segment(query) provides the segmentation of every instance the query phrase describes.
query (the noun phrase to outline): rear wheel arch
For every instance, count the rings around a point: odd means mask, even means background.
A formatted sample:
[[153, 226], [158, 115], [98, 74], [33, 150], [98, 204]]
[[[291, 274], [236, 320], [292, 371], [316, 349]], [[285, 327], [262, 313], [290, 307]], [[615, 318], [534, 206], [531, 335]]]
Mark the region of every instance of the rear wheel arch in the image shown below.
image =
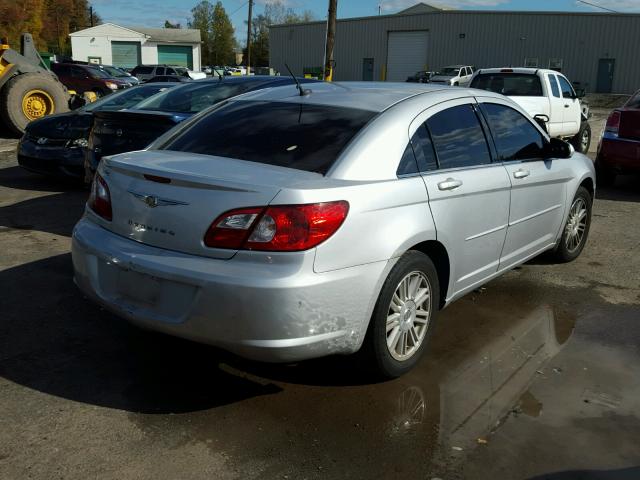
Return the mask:
[[415, 245], [409, 249], [418, 251], [428, 256], [434, 264], [438, 275], [438, 281], [440, 285], [440, 309], [444, 306], [447, 296], [450, 277], [450, 259], [446, 247], [440, 242], [436, 240], [428, 240]]

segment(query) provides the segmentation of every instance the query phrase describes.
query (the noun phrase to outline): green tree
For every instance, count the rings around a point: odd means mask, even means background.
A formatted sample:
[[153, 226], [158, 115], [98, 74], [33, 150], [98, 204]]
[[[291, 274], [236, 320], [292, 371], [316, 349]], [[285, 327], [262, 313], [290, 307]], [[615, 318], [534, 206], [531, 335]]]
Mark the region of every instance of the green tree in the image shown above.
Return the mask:
[[235, 64], [235, 58], [234, 51], [236, 44], [234, 37], [234, 29], [221, 1], [217, 1], [214, 6], [208, 0], [203, 0], [192, 9], [192, 17], [188, 24], [190, 28], [200, 29], [203, 46], [202, 57], [202, 64], [205, 65]]
[[234, 35], [234, 28], [223, 6], [221, 1], [217, 1], [213, 12], [211, 38], [212, 43], [210, 51], [211, 55], [211, 59], [215, 65], [222, 65], [235, 64], [235, 55], [234, 51], [236, 46]]
[[165, 20], [164, 27], [162, 28], [171, 29], [180, 29], [182, 28], [180, 23], [172, 23], [168, 20]]

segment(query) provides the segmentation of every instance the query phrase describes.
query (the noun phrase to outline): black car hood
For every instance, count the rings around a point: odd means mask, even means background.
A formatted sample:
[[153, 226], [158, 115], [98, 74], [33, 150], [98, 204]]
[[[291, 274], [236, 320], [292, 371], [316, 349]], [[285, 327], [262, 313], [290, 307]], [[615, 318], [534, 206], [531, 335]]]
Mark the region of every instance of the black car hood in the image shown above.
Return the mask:
[[67, 139], [86, 138], [91, 127], [93, 115], [89, 112], [77, 111], [72, 111], [48, 116], [30, 123], [26, 129], [26, 133], [31, 136], [38, 137], [44, 137], [52, 139]]

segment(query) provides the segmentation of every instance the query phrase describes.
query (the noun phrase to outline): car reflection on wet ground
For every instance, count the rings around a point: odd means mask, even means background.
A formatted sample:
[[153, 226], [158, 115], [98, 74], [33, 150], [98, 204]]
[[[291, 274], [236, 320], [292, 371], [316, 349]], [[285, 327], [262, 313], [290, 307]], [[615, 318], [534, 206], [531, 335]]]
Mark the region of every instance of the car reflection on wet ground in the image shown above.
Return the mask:
[[357, 358], [336, 357], [290, 365], [271, 365], [245, 361], [203, 345], [138, 330], [84, 299], [73, 285], [69, 243], [71, 227], [81, 213], [86, 192], [66, 187], [54, 191], [37, 178], [16, 168], [11, 157], [0, 161], [0, 282], [2, 289], [0, 340], [0, 478], [380, 478], [503, 479], [640, 478], [640, 347], [640, 275], [637, 234], [640, 230], [640, 193], [631, 181], [619, 191], [605, 192], [596, 205], [592, 236], [583, 256], [571, 265], [547, 265], [542, 258], [513, 271], [460, 300], [442, 312], [427, 355], [413, 371], [397, 380], [375, 384], [362, 374]]

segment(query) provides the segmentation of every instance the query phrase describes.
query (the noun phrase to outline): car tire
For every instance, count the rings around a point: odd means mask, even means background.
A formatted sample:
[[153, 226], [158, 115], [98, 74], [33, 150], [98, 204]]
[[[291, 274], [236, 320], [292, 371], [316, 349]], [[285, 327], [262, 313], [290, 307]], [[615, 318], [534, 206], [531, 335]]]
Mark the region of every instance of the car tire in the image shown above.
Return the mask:
[[575, 260], [581, 253], [587, 241], [591, 223], [592, 203], [592, 199], [590, 194], [587, 189], [581, 186], [578, 189], [571, 204], [569, 214], [559, 243], [554, 252], [557, 263], [566, 263]]
[[455, 82], [454, 81], [453, 86], [459, 86], [459, 82]]
[[[389, 378], [399, 377], [414, 367], [424, 352], [440, 305], [439, 283], [436, 268], [428, 256], [420, 252], [411, 250], [404, 254], [397, 262], [391, 270], [383, 285], [374, 309], [365, 340], [364, 348], [367, 365], [373, 372], [376, 377]], [[426, 299], [420, 300], [426, 295]]]
[[571, 140], [571, 142], [574, 147], [575, 151], [582, 154], [586, 154], [588, 153], [591, 141], [591, 127], [587, 121], [582, 121], [581, 126], [579, 131]]

